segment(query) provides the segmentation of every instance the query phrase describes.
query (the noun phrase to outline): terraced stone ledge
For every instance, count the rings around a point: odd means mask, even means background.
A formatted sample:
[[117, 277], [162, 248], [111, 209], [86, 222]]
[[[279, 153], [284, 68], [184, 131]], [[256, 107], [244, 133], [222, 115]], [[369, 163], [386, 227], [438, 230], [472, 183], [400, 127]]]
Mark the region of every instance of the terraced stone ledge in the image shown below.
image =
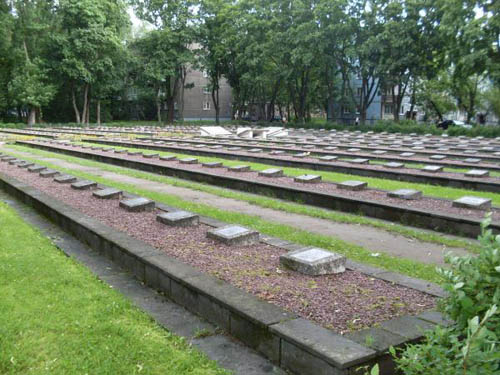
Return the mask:
[[[398, 346], [421, 339], [423, 329], [431, 328], [436, 324], [449, 324], [437, 312], [427, 311], [415, 317], [405, 316], [385, 322], [378, 327], [344, 336], [335, 333], [262, 300], [213, 277], [205, 274], [182, 262], [148, 245], [87, 216], [26, 184], [0, 173], [0, 188], [36, 209], [62, 228], [129, 271], [141, 281], [162, 292], [176, 303], [218, 325], [228, 333], [264, 355], [280, 366], [296, 374], [334, 374], [338, 375], [361, 374], [359, 367], [379, 363], [382, 374], [394, 374], [393, 364], [386, 349], [391, 345]], [[347, 267], [437, 296], [443, 296], [443, 291], [436, 285], [371, 267], [349, 262]], [[263, 236], [263, 242], [293, 250], [297, 249], [298, 245], [272, 237]], [[200, 218], [200, 222], [216, 227], [227, 224], [208, 218]], [[158, 207], [168, 210], [173, 208], [157, 203]]]

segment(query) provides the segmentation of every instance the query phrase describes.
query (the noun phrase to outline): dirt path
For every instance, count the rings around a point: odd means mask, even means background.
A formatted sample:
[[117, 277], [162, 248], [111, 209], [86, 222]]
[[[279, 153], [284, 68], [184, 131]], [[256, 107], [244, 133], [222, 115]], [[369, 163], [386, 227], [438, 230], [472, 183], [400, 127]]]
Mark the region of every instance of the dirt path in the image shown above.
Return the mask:
[[[207, 204], [222, 210], [231, 211], [257, 216], [266, 220], [276, 222], [315, 233], [338, 238], [347, 242], [361, 246], [375, 253], [382, 252], [396, 256], [415, 260], [423, 263], [444, 265], [444, 253], [451, 251], [458, 255], [467, 254], [467, 250], [459, 248], [448, 248], [442, 245], [424, 242], [393, 234], [386, 231], [368, 226], [353, 224], [336, 223], [332, 221], [260, 207], [252, 204], [199, 191], [150, 181], [106, 171], [99, 168], [83, 166], [56, 158], [40, 157], [36, 156], [41, 160], [52, 163], [61, 167], [77, 170], [93, 174], [119, 182], [136, 185], [148, 190], [175, 195], [185, 200]], [[16, 151], [17, 153], [33, 157], [33, 154]]]

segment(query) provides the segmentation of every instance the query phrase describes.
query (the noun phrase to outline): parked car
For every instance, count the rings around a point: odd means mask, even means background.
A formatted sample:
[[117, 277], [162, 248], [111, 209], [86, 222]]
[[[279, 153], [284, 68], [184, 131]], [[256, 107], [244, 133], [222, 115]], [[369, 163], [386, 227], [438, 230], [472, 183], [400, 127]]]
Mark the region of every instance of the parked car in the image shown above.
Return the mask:
[[462, 121], [456, 120], [445, 120], [438, 124], [437, 123], [437, 127], [442, 129], [445, 130], [453, 126], [461, 127], [467, 129], [472, 129], [473, 126], [471, 124], [467, 124]]

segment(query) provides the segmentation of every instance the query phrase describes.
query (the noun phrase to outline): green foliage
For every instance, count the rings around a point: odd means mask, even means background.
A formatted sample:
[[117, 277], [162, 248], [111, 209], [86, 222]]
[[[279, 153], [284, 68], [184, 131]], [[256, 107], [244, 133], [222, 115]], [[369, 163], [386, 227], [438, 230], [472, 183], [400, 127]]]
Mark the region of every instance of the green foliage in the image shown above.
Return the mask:
[[[500, 304], [500, 236], [494, 236], [488, 226], [490, 222], [490, 217], [482, 223], [483, 233], [480, 239], [482, 247], [480, 255], [463, 257], [447, 256], [450, 268], [440, 270], [448, 296], [441, 301], [440, 308], [447, 317], [456, 323], [447, 329], [439, 327], [427, 333], [424, 343], [408, 346], [395, 361], [405, 375], [488, 375], [500, 373], [500, 352], [497, 347], [500, 339], [500, 316], [497, 309]], [[392, 348], [392, 354], [396, 356], [396, 351]]]

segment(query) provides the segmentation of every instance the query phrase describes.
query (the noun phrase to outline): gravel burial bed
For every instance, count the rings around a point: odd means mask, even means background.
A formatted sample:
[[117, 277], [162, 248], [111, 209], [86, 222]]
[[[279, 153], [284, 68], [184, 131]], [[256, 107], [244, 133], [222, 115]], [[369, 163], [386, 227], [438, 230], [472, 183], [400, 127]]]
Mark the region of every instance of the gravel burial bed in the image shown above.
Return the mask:
[[[340, 160], [335, 160], [330, 162], [326, 161], [318, 160], [317, 155], [300, 158], [296, 158], [289, 154], [285, 155], [271, 155], [264, 149], [262, 153], [251, 153], [243, 149], [235, 151], [235, 154], [255, 157], [264, 156], [279, 160], [316, 163], [320, 162], [350, 168], [355, 167], [359, 169], [363, 169], [377, 171], [389, 171], [400, 172], [432, 177], [441, 176], [439, 177], [459, 178], [473, 181], [490, 182], [500, 183], [500, 178], [496, 177], [465, 177], [464, 173], [450, 172], [444, 172], [432, 173], [426, 172], [418, 168], [410, 168], [406, 167], [400, 168], [390, 168], [386, 167], [382, 164], [355, 164]], [[444, 165], [438, 160], [423, 159], [411, 157], [407, 158], [399, 158], [393, 155], [387, 155], [388, 157], [397, 158], [402, 164], [412, 158], [411, 162], [429, 165], [441, 165], [447, 168], [448, 166]], [[183, 149], [194, 150], [199, 150], [215, 152], [231, 152], [224, 149], [211, 149], [210, 147], [200, 148], [189, 147]], [[461, 168], [468, 169], [488, 169], [488, 164], [476, 164], [474, 167], [461, 165]], [[364, 154], [359, 154], [353, 153], [352, 158], [356, 157], [370, 159], [374, 155]], [[288, 149], [288, 152], [308, 152], [315, 153], [310, 150], [298, 150]], [[138, 148], [145, 146], [151, 145], [151, 143], [137, 143]], [[335, 151], [325, 154], [321, 154], [321, 156], [329, 155], [336, 156]], [[152, 153], [157, 150], [151, 150]], [[182, 152], [181, 148], [178, 152]], [[490, 165], [496, 167], [498, 165]]]
[[[289, 177], [265, 177], [259, 176], [257, 172], [236, 172], [230, 171], [223, 167], [213, 168], [208, 168], [204, 167], [200, 164], [181, 164], [177, 161], [164, 161], [157, 159], [147, 159], [140, 155], [115, 154], [110, 151], [104, 152], [76, 147], [62, 146], [56, 146], [67, 149], [78, 149], [85, 152], [111, 156], [144, 162], [162, 166], [173, 166], [187, 170], [211, 173], [223, 176], [239, 178], [282, 186], [287, 186], [300, 189], [309, 190], [317, 192], [334, 194], [340, 196], [372, 201], [431, 212], [435, 212], [469, 218], [481, 219], [484, 218], [486, 211], [480, 210], [452, 207], [452, 201], [448, 200], [428, 197], [425, 196], [417, 200], [409, 200], [387, 197], [387, 191], [373, 189], [366, 189], [362, 191], [351, 191], [338, 189], [336, 184], [328, 182], [310, 183], [295, 182], [293, 178]], [[500, 220], [500, 209], [493, 206], [492, 213], [492, 219], [495, 221]], [[352, 180], [358, 180], [363, 181], [362, 177], [353, 176]], [[473, 195], [473, 191], [471, 193], [467, 195]]]
[[104, 200], [94, 198], [91, 191], [78, 191], [70, 188], [70, 184], [58, 184], [50, 178], [42, 178], [23, 169], [1, 162], [0, 171], [32, 186], [102, 222], [162, 250], [166, 253], [191, 265], [201, 271], [209, 273], [268, 301], [340, 333], [360, 329], [405, 314], [416, 314], [435, 306], [435, 298], [424, 293], [376, 279], [355, 271], [347, 271], [341, 274], [312, 277], [284, 269], [279, 266], [279, 256], [284, 253], [284, 249], [264, 244], [230, 247], [206, 238], [206, 231], [211, 228], [205, 225], [186, 228], [175, 228], [166, 226], [156, 221], [156, 212], [130, 213], [118, 207], [118, 199]]

